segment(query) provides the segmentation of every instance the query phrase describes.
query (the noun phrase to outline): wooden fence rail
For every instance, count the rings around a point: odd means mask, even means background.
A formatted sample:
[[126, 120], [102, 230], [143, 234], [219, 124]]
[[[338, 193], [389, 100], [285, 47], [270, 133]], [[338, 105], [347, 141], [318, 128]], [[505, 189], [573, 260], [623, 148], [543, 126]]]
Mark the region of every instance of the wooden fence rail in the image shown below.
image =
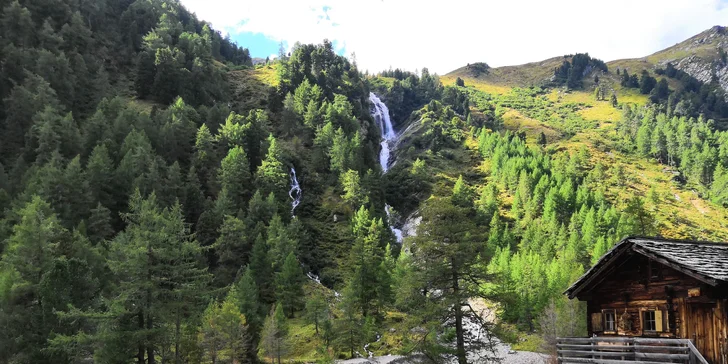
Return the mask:
[[594, 337], [592, 338], [558, 338], [557, 343], [558, 363], [568, 364], [573, 363], [618, 364], [634, 363], [647, 364], [680, 363], [689, 364], [709, 364], [703, 357], [690, 340], [682, 339], [638, 338], [616, 337]]

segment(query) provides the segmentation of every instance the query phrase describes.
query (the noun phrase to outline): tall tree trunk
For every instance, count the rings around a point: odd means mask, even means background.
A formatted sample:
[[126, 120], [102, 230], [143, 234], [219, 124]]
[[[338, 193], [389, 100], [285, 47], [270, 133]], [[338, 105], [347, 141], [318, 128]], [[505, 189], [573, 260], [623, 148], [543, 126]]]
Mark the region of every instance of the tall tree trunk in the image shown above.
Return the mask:
[[180, 346], [181, 326], [180, 307], [177, 307], [175, 327], [175, 364], [179, 364], [181, 363], [180, 352]]
[[277, 364], [281, 364], [281, 344], [280, 340], [282, 339], [278, 339], [276, 342]]
[[[350, 326], [349, 332], [350, 340], [350, 351], [351, 358], [354, 358], [354, 332], [352, 328], [354, 326]], [[352, 324], [351, 322], [350, 324]]]
[[[137, 364], [144, 364], [145, 362], [144, 353], [145, 355], [145, 349], [143, 341], [138, 342]], [[138, 318], [138, 322], [139, 330], [144, 330], [145, 327], [144, 322], [144, 315], [142, 311], [137, 314]]]
[[[147, 331], [147, 337], [149, 338], [153, 329], [153, 321], [151, 311], [151, 297], [152, 295], [151, 288], [147, 288], [146, 293], [146, 311], [147, 317], [146, 321]], [[147, 265], [147, 284], [151, 283], [152, 279], [151, 268], [153, 263], [152, 254], [152, 248], [150, 244], [148, 244], [148, 249], [147, 256], [148, 260]], [[148, 364], [155, 364], [154, 346], [148, 338], [146, 345], [147, 347], [147, 358]]]
[[457, 337], [456, 355], [458, 360], [458, 364], [467, 364], [467, 359], [464, 338], [463, 321], [462, 304], [460, 298], [459, 278], [457, 273], [453, 268], [452, 277], [453, 295], [456, 300], [454, 307], [455, 311], [456, 339]]

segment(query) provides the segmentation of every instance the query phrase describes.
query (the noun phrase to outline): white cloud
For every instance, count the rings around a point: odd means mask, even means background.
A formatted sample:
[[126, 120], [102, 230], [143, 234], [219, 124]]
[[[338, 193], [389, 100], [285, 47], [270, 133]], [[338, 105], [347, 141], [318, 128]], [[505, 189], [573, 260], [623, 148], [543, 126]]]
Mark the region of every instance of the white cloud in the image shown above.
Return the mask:
[[427, 67], [432, 71], [442, 74], [469, 63], [481, 61], [496, 66], [520, 64], [576, 52], [587, 52], [606, 61], [617, 59], [644, 56], [671, 45], [715, 25], [723, 25], [728, 19], [728, 5], [720, 0], [614, 0], [610, 2], [577, 0], [524, 0], [478, 1], [458, 0], [436, 1], [374, 0], [276, 0], [182, 0], [183, 4], [216, 27], [232, 32], [258, 32], [291, 45], [298, 41], [305, 43], [320, 43], [325, 37], [345, 47], [347, 54], [355, 51], [359, 67], [375, 72], [392, 67], [412, 70]]

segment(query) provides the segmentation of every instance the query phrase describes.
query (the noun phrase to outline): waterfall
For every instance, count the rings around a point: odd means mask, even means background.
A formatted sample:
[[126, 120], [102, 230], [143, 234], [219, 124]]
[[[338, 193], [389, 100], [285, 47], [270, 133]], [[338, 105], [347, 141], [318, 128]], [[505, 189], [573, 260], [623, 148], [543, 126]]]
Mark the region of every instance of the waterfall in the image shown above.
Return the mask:
[[[390, 222], [390, 227], [392, 231], [395, 236], [398, 243], [401, 243], [403, 240], [403, 231], [400, 229], [394, 228]], [[390, 218], [391, 220], [391, 214], [390, 209], [391, 211], [391, 206], [387, 204], [385, 204], [385, 212], [389, 220]]]
[[291, 205], [292, 206], [291, 211], [292, 216], [295, 216], [295, 211], [296, 207], [300, 204], [302, 195], [302, 191], [299, 183], [297, 179], [296, 172], [295, 168], [291, 167], [291, 187], [289, 191], [289, 196], [292, 200]]
[[373, 106], [372, 116], [374, 117], [380, 129], [382, 137], [380, 156], [380, 164], [384, 173], [386, 173], [390, 166], [389, 159], [390, 161], [390, 147], [392, 147], [398, 136], [394, 130], [390, 119], [388, 107], [373, 93], [370, 93], [369, 99]]
[[[382, 139], [380, 144], [381, 148], [379, 158], [382, 170], [385, 174], [390, 166], [390, 148], [393, 147], [398, 137], [397, 133], [394, 130], [390, 117], [388, 108], [374, 93], [370, 93], [369, 99], [373, 106], [372, 115], [380, 129]], [[399, 243], [403, 242], [403, 233], [401, 229], [394, 228], [390, 222], [390, 228]], [[385, 212], [389, 220], [391, 220], [391, 206], [385, 203]]]

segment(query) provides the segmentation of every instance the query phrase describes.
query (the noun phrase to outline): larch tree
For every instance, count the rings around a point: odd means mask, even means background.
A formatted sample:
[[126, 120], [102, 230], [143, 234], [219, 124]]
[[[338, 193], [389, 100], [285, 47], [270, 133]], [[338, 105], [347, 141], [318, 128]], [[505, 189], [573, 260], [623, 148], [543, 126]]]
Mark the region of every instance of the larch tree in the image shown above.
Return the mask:
[[277, 303], [271, 310], [265, 320], [261, 334], [261, 338], [259, 346], [263, 355], [271, 359], [274, 363], [281, 364], [281, 358], [289, 353], [288, 332], [288, 327], [282, 305]]
[[287, 197], [289, 179], [289, 175], [287, 170], [283, 163], [283, 156], [277, 141], [271, 134], [268, 139], [269, 146], [267, 154], [257, 171], [256, 182], [259, 189], [265, 196], [269, 193], [274, 193], [278, 201], [285, 201]]
[[[485, 281], [486, 275], [480, 256], [484, 246], [471, 235], [474, 228], [468, 214], [468, 210], [457, 206], [445, 198], [434, 198], [427, 201], [422, 212], [423, 220], [418, 229], [418, 236], [413, 238], [412, 257], [414, 264], [421, 268], [417, 270], [416, 280], [426, 296], [426, 304], [421, 306], [419, 311], [424, 320], [432, 320], [443, 323], [442, 327], [452, 328], [455, 332], [455, 355], [459, 364], [467, 364], [467, 352], [473, 352], [479, 344], [470, 337], [487, 328], [484, 319], [477, 314], [467, 302], [472, 298], [477, 297], [481, 294], [480, 285]], [[468, 322], [475, 325], [477, 332], [465, 328]]]
[[276, 274], [276, 294], [278, 301], [281, 305], [287, 317], [293, 317], [293, 314], [301, 308], [303, 298], [304, 298], [303, 284], [304, 276], [300, 265], [293, 252], [289, 252], [281, 268], [281, 271]]
[[[182, 317], [187, 310], [198, 305], [205, 285], [209, 279], [207, 269], [199, 266], [199, 257], [203, 255], [202, 247], [194, 240], [183, 220], [181, 209], [179, 205], [163, 209], [158, 206], [154, 194], [144, 200], [138, 191], [131, 198], [129, 212], [123, 215], [127, 228], [110, 243], [108, 265], [118, 281], [118, 295], [113, 300], [113, 311], [109, 312], [121, 320], [132, 320], [137, 326], [134, 330], [134, 337], [138, 338], [138, 361], [143, 362], [146, 353], [146, 363], [151, 364], [156, 363], [156, 355], [164, 336], [170, 335], [169, 341], [173, 343], [176, 360], [180, 352]], [[168, 325], [172, 327], [171, 332], [159, 329]], [[125, 308], [119, 311], [119, 307]]]
[[230, 149], [227, 155], [222, 161], [218, 177], [221, 188], [227, 190], [233, 202], [235, 210], [245, 208], [247, 202], [250, 198], [252, 193], [252, 180], [250, 172], [250, 164], [242, 147], [235, 147]]

